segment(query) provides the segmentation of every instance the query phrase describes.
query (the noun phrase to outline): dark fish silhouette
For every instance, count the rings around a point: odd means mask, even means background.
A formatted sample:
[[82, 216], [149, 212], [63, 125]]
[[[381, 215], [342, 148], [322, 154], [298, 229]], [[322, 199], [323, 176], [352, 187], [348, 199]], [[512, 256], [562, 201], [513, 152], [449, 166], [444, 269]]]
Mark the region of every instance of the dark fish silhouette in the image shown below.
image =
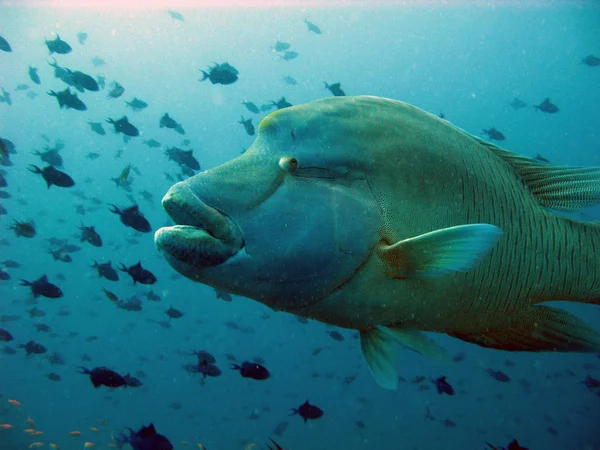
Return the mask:
[[107, 98], [117, 98], [121, 97], [124, 93], [125, 92], [125, 88], [117, 82], [113, 82], [113, 87], [109, 92], [107, 95]]
[[592, 53], [581, 60], [582, 64], [584, 64], [591, 67], [595, 67], [600, 66], [600, 58], [595, 56]]
[[29, 341], [24, 345], [18, 345], [18, 348], [24, 348], [28, 357], [31, 354], [43, 354], [47, 352], [47, 351], [46, 347], [40, 344], [33, 341]]
[[31, 66], [29, 66], [28, 73], [29, 76], [32, 81], [37, 84], [41, 84], [40, 78], [38, 73], [38, 69]]
[[42, 296], [48, 298], [59, 298], [63, 296], [61, 289], [57, 286], [49, 282], [47, 277], [48, 276], [44, 275], [40, 278], [32, 282], [23, 279], [19, 282], [21, 286], [29, 286], [34, 297], [35, 298]]
[[71, 46], [66, 42], [62, 40], [58, 34], [57, 34], [55, 39], [51, 41], [45, 40], [45, 42], [51, 54], [55, 53], [60, 54], [69, 54], [72, 50]]
[[179, 12], [171, 10], [167, 10], [167, 12], [173, 19], [181, 21], [184, 21], [184, 16]]
[[147, 103], [141, 100], [136, 97], [134, 97], [134, 98], [131, 102], [126, 102], [127, 107], [128, 106], [135, 111], [140, 111], [146, 108], [148, 105]]
[[106, 132], [103, 127], [101, 122], [91, 122], [91, 121], [87, 123], [91, 126], [91, 130], [96, 133], [103, 136], [104, 134], [105, 136]]
[[339, 342], [345, 341], [345, 339], [343, 335], [337, 331], [336, 330], [332, 330], [327, 332], [327, 334], [333, 339]]
[[156, 283], [157, 279], [153, 273], [143, 268], [140, 261], [135, 265], [128, 267], [124, 265], [120, 264], [119, 270], [128, 273], [132, 277], [134, 284], [139, 283], [148, 285]]
[[294, 51], [287, 51], [283, 54], [282, 59], [286, 61], [287, 61], [295, 59], [299, 56], [298, 52]]
[[100, 90], [99, 86], [96, 80], [91, 76], [80, 71], [73, 71], [71, 76], [73, 81], [75, 85], [80, 87], [86, 90], [95, 92]]
[[493, 127], [487, 130], [483, 129], [482, 133], [487, 135], [488, 136], [490, 140], [494, 140], [501, 141], [505, 140], [505, 136], [499, 131]]
[[80, 367], [76, 370], [82, 374], [90, 375], [90, 379], [94, 387], [105, 386], [111, 388], [126, 387], [128, 385], [124, 377], [116, 372], [105, 367], [100, 367], [90, 370], [84, 367]]
[[319, 35], [323, 33], [322, 32], [320, 28], [315, 24], [305, 19], [304, 21], [307, 26], [308, 30], [309, 31]]
[[164, 312], [168, 315], [168, 317], [175, 319], [183, 317], [184, 313], [179, 310], [172, 307], [169, 308], [169, 309]]
[[107, 122], [114, 125], [114, 130], [115, 128], [116, 133], [121, 133], [128, 136], [133, 137], [139, 136], [139, 130], [133, 125], [129, 122], [127, 116], [123, 116], [122, 118], [115, 121], [111, 118], [107, 119]]
[[216, 64], [208, 69], [208, 72], [204, 71], [201, 71], [203, 76], [200, 81], [210, 80], [212, 84], [217, 84], [228, 85], [233, 83], [238, 80], [238, 76], [239, 72], [236, 68], [226, 62], [221, 64]]
[[133, 376], [132, 376], [128, 373], [123, 377], [128, 387], [141, 387], [143, 384], [139, 379]]
[[12, 52], [12, 49], [10, 45], [6, 39], [4, 37], [0, 36], [0, 50], [7, 52]]
[[46, 151], [42, 152], [35, 150], [32, 154], [39, 156], [42, 161], [50, 165], [61, 169], [63, 165], [63, 161], [62, 157], [57, 149], [45, 147]]
[[217, 289], [215, 289], [216, 297], [218, 299], [219, 299], [223, 300], [227, 302], [231, 302], [232, 300], [232, 295], [227, 292]]
[[319, 418], [323, 415], [323, 411], [318, 407], [314, 405], [310, 405], [308, 400], [298, 408], [291, 408], [292, 413], [289, 415], [294, 415], [298, 414], [302, 417], [305, 423], [310, 419], [315, 420]]
[[53, 185], [66, 188], [74, 186], [75, 184], [74, 180], [66, 173], [61, 171], [50, 165], [42, 169], [34, 165], [29, 165], [27, 169], [34, 173], [42, 175], [47, 184], [48, 189]]
[[253, 124], [252, 123], [252, 118], [246, 119], [242, 116], [240, 121], [238, 121], [238, 123], [243, 125], [247, 134], [251, 136], [255, 135], [255, 128]]
[[327, 89], [335, 96], [346, 96], [345, 92], [341, 89], [341, 85], [339, 82], [331, 84], [329, 84], [326, 82], [324, 82], [325, 86], [325, 89]]
[[517, 110], [523, 108], [527, 106], [527, 103], [515, 97], [512, 102], [509, 103], [509, 104], [513, 109]]
[[439, 394], [446, 394], [452, 396], [456, 393], [455, 392], [452, 386], [446, 381], [446, 378], [447, 377], [443, 376], [436, 379], [431, 379], [431, 380], [435, 385]]
[[6, 330], [2, 329], [0, 329], [0, 342], [9, 342], [13, 340], [14, 339], [11, 333]]
[[119, 277], [118, 273], [112, 266], [110, 261], [107, 263], [99, 264], [96, 262], [94, 262], [93, 268], [97, 270], [99, 277], [103, 277], [110, 281], [118, 281]]
[[251, 112], [257, 114], [261, 113], [260, 112], [259, 108], [252, 102], [248, 101], [241, 101], [241, 105], [242, 104]]
[[283, 52], [289, 49], [291, 45], [288, 43], [277, 40], [273, 47], [272, 48], [274, 52]]
[[490, 376], [498, 381], [503, 382], [508, 382], [511, 380], [510, 377], [501, 371], [497, 371], [488, 368], [486, 371]]
[[243, 362], [241, 366], [237, 364], [232, 364], [231, 367], [232, 370], [238, 370], [243, 378], [250, 378], [256, 380], [264, 380], [270, 378], [270, 372], [263, 366], [259, 364], [253, 362], [249, 362], [245, 361], [247, 362]]
[[186, 133], [185, 132], [181, 125], [177, 122], [171, 117], [170, 117], [168, 113], [165, 113], [161, 118], [159, 124], [160, 128], [167, 127], [165, 128], [173, 129], [180, 134], [184, 135]]
[[33, 238], [36, 234], [36, 230], [33, 221], [25, 222], [20, 222], [13, 219], [13, 223], [8, 228], [8, 230], [13, 230], [16, 236], [18, 237]]
[[193, 170], [200, 170], [200, 165], [198, 161], [194, 158], [193, 154], [193, 150], [184, 150], [174, 147], [166, 150], [165, 155], [171, 160], [177, 163], [181, 166], [185, 166]]
[[83, 111], [87, 110], [87, 107], [83, 101], [79, 99], [76, 93], [75, 94], [71, 93], [70, 88], [66, 88], [65, 90], [58, 92], [52, 91], [52, 90], [47, 93], [48, 95], [56, 97], [58, 102], [61, 110], [64, 107], [68, 109], [74, 109], [79, 111]]
[[281, 109], [293, 106], [292, 104], [287, 101], [285, 97], [281, 97], [278, 101], [271, 101], [271, 104], [277, 107], [277, 109]]
[[81, 232], [80, 242], [87, 242], [96, 247], [101, 247], [103, 244], [102, 240], [100, 236], [96, 231], [94, 226], [87, 227], [82, 224], [79, 228]]
[[88, 34], [85, 32], [80, 32], [78, 33], [77, 34], [77, 38], [80, 45], [83, 45], [87, 39], [88, 38]]
[[121, 447], [125, 444], [129, 444], [133, 450], [173, 450], [173, 446], [165, 436], [157, 433], [153, 424], [152, 423], [147, 427], [143, 427], [137, 432], [130, 428], [127, 428], [129, 434], [119, 433], [115, 438], [118, 446]]
[[109, 210], [116, 214], [120, 215], [121, 221], [123, 224], [136, 230], [142, 232], [150, 232], [152, 229], [150, 224], [148, 221], [140, 211], [138, 205], [135, 205], [131, 207], [121, 210], [114, 205], [109, 205], [113, 208]]
[[555, 105], [551, 103], [549, 98], [547, 98], [539, 105], [534, 105], [533, 108], [535, 108], [543, 112], [551, 114], [559, 112], [559, 108]]
[[529, 449], [520, 445], [516, 439], [512, 440], [505, 449], [505, 447], [496, 447], [491, 444], [486, 442], [486, 445], [490, 447], [486, 450], [529, 450]]

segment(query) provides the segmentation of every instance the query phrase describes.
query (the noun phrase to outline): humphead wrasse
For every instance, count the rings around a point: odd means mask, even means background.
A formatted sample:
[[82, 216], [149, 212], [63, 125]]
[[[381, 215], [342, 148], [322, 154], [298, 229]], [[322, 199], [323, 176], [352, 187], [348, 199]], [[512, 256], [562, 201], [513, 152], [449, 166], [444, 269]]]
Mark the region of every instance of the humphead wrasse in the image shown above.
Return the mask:
[[539, 304], [556, 299], [600, 305], [600, 225], [560, 217], [550, 210], [574, 211], [600, 202], [600, 168], [556, 166], [511, 153], [460, 130], [448, 122], [403, 102], [363, 96], [329, 98], [276, 111], [262, 120], [256, 142], [241, 156], [174, 185], [163, 198], [163, 207], [177, 225], [158, 230], [154, 242], [175, 269], [192, 280], [262, 302], [269, 307], [360, 332], [361, 353], [379, 384], [395, 389], [398, 376], [392, 359], [396, 342], [426, 355], [437, 355], [441, 350], [421, 332], [439, 332], [485, 347], [513, 351], [600, 352], [600, 335], [577, 317], [561, 309]]

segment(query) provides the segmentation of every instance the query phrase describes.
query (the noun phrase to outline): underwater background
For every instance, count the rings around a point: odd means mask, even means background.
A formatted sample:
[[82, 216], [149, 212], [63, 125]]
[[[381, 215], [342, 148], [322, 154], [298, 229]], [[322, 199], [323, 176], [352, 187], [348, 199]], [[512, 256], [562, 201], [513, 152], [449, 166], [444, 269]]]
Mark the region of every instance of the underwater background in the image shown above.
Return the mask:
[[[399, 357], [402, 378], [397, 391], [380, 389], [362, 360], [355, 333], [277, 312], [235, 295], [230, 302], [217, 297], [215, 290], [179, 276], [156, 251], [152, 234], [126, 228], [110, 210], [112, 203], [121, 209], [137, 204], [154, 231], [170, 222], [159, 201], [172, 184], [183, 177], [181, 165], [165, 156], [167, 148], [192, 149], [203, 171], [236, 157], [255, 140], [238, 121], [251, 118], [255, 126], [268, 111], [250, 112], [242, 101], [273, 107], [282, 96], [295, 105], [331, 95], [324, 85], [339, 82], [346, 95], [376, 95], [409, 102], [483, 138], [482, 130], [496, 128], [507, 138], [498, 145], [527, 156], [539, 155], [559, 165], [600, 165], [600, 66], [581, 62], [588, 55], [600, 56], [600, 3], [575, 1], [342, 2], [195, 2], [123, 7], [114, 2], [0, 2], [0, 34], [10, 45], [12, 52], [0, 51], [0, 86], [5, 93], [0, 105], [0, 137], [15, 145], [1, 173], [8, 183], [0, 200], [0, 266], [10, 278], [0, 281], [0, 326], [15, 338], [0, 344], [0, 425], [0, 450], [58, 447], [64, 450], [115, 446], [110, 434], [152, 423], [177, 449], [265, 449], [270, 437], [285, 449], [484, 449], [487, 441], [500, 449], [516, 438], [527, 449], [600, 449], [600, 389], [587, 386], [583, 380], [600, 378], [599, 355], [514, 353], [485, 349], [440, 335], [431, 336], [452, 354], [457, 363], [445, 366], [405, 350]], [[67, 89], [50, 64], [106, 78], [104, 89], [77, 94], [88, 110], [60, 109], [56, 98], [46, 93]], [[41, 176], [28, 170], [29, 165], [47, 166], [36, 153], [58, 146], [63, 168], [74, 180], [75, 187], [47, 187]], [[116, 283], [99, 277], [93, 262], [130, 266], [140, 262], [158, 278], [154, 285], [134, 284], [125, 272]], [[140, 378], [142, 387], [95, 388], [77, 368], [105, 367]], [[208, 378], [185, 370], [197, 350], [211, 352], [223, 374]], [[228, 86], [202, 81], [202, 71], [226, 62], [239, 71], [239, 79]], [[61, 298], [34, 297], [21, 280], [37, 281], [44, 274], [64, 292]], [[229, 364], [254, 360], [268, 368], [272, 376], [263, 382], [242, 377]], [[126, 142], [105, 119], [127, 117], [141, 132]], [[600, 329], [600, 308], [588, 305], [560, 304]], [[324, 410], [322, 418], [306, 422], [289, 413], [307, 400]], [[80, 241], [80, 225], [94, 226], [104, 242], [101, 248]], [[131, 311], [106, 297], [104, 288], [121, 299], [141, 298], [142, 311]], [[68, 54], [50, 54], [46, 44], [58, 35], [73, 48]], [[431, 380], [445, 375], [456, 391], [455, 396], [440, 395]], [[16, 236], [13, 223], [34, 221], [36, 236], [29, 238]], [[80, 247], [68, 253], [71, 263], [55, 259], [50, 252], [66, 244]], [[185, 136], [158, 123], [166, 112], [184, 128]], [[48, 352], [28, 355], [21, 346], [31, 341], [44, 345]], [[560, 110], [551, 115], [534, 108], [548, 97]], [[584, 220], [600, 220], [600, 210], [592, 209], [575, 215]], [[149, 105], [137, 112], [125, 103], [136, 97]], [[39, 69], [40, 86], [28, 77], [29, 66]], [[106, 135], [96, 134], [87, 122], [102, 122]], [[116, 82], [126, 90], [118, 97], [108, 96]], [[488, 369], [506, 374], [508, 382], [492, 377]], [[184, 315], [173, 319], [164, 312], [173, 307]], [[527, 104], [520, 109], [509, 105], [516, 97]], [[276, 42], [290, 44], [289, 50], [275, 51]], [[305, 20], [319, 27], [321, 34], [310, 30]]]

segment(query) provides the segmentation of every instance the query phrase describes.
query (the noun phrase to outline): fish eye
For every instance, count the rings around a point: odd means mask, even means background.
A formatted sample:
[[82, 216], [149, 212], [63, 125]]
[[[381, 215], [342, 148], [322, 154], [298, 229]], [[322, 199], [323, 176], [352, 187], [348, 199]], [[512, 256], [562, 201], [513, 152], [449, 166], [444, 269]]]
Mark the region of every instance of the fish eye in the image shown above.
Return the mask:
[[290, 172], [294, 172], [298, 169], [299, 165], [298, 161], [295, 157], [285, 156], [287, 157], [282, 157], [279, 161], [279, 166], [284, 170]]

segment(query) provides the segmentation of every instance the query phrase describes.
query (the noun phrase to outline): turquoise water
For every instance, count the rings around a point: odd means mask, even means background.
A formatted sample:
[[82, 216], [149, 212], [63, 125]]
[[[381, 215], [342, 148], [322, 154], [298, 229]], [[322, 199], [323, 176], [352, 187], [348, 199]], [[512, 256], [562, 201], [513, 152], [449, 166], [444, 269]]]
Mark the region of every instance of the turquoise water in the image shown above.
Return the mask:
[[[580, 383], [589, 375], [600, 379], [600, 360], [594, 355], [514, 354], [484, 349], [439, 335], [435, 339], [452, 354], [465, 353], [461, 363], [446, 367], [404, 350], [400, 356], [402, 381], [395, 392], [379, 388], [360, 357], [359, 345], [352, 332], [338, 329], [346, 341], [333, 341], [323, 323], [301, 323], [292, 315], [274, 312], [255, 302], [235, 296], [230, 303], [217, 299], [213, 289], [179, 277], [155, 249], [152, 233], [141, 234], [123, 226], [107, 204], [125, 207], [137, 202], [155, 230], [170, 222], [159, 203], [180, 168], [162, 154], [167, 147], [190, 148], [205, 170], [235, 157], [254, 141], [237, 121], [252, 116], [255, 126], [264, 114], [252, 114], [239, 101], [250, 100], [260, 106], [283, 96], [294, 105], [331, 95], [322, 82], [340, 82], [347, 95], [376, 95], [405, 101], [445, 118], [475, 135], [494, 126], [507, 136], [502, 147], [530, 156], [540, 154], [560, 165], [600, 165], [599, 136], [600, 68], [580, 64], [588, 54], [600, 55], [600, 10], [594, 2], [478, 3], [448, 5], [433, 2], [411, 7], [383, 5], [203, 8], [179, 7], [185, 21], [174, 20], [163, 8], [52, 8], [17, 2], [0, 6], [0, 33], [11, 45], [12, 53], [0, 52], [0, 86], [10, 93], [12, 104], [0, 103], [0, 136], [16, 144], [12, 167], [4, 167], [11, 197], [0, 201], [9, 213], [0, 217], [0, 261], [16, 260], [22, 267], [6, 269], [12, 280], [0, 281], [0, 327], [11, 332], [16, 340], [5, 344], [17, 354], [0, 353], [0, 423], [12, 424], [12, 430], [0, 429], [0, 450], [22, 449], [37, 441], [67, 450], [83, 448], [86, 441], [107, 449], [113, 433], [151, 423], [178, 448], [226, 449], [264, 448], [270, 436], [286, 449], [440, 449], [481, 449], [486, 441], [504, 447], [514, 438], [530, 449], [600, 449], [600, 408], [598, 396]], [[46, 91], [66, 88], [54, 75], [44, 38], [51, 39], [57, 33], [74, 48], [70, 54], [54, 55], [59, 65], [107, 79], [104, 91], [79, 94], [88, 111], [62, 110]], [[64, 169], [77, 183], [72, 189], [46, 188], [43, 180], [26, 169], [29, 164], [43, 165], [33, 153], [58, 139], [64, 140]], [[76, 373], [77, 366], [107, 366], [122, 373], [143, 371], [141, 388], [94, 389], [88, 377]], [[140, 261], [159, 278], [154, 286], [134, 285], [124, 272], [117, 283], [98, 278], [93, 261], [132, 265]], [[201, 383], [201, 375], [189, 375], [181, 366], [195, 361], [192, 350], [211, 351], [224, 374]], [[267, 381], [247, 380], [228, 368], [227, 353], [241, 361], [261, 357], [273, 376]], [[44, 274], [61, 287], [64, 298], [34, 300], [18, 279], [34, 280]], [[225, 61], [239, 70], [239, 81], [226, 86], [200, 82], [201, 70]], [[47, 239], [55, 237], [81, 246], [70, 264], [52, 260]], [[143, 135], [126, 142], [103, 120], [127, 115]], [[307, 399], [325, 410], [323, 418], [308, 423], [287, 414]], [[104, 287], [124, 299], [137, 295], [144, 301], [141, 313], [119, 309], [102, 293]], [[561, 110], [547, 115], [528, 107], [516, 111], [507, 104], [516, 96], [532, 106], [549, 97]], [[79, 224], [94, 225], [105, 243], [101, 249], [79, 242]], [[33, 239], [19, 238], [7, 230], [12, 221], [34, 220], [38, 233]], [[600, 326], [600, 308], [569, 304], [564, 307], [584, 316], [590, 324]], [[439, 396], [429, 378], [447, 375], [458, 395]], [[277, 40], [289, 43], [300, 56], [287, 62], [271, 50]], [[111, 182], [129, 164], [133, 164], [131, 194]], [[185, 128], [185, 137], [159, 126], [159, 118], [167, 112]], [[32, 340], [45, 345], [49, 353], [28, 356], [16, 346]], [[512, 381], [502, 384], [485, 373], [489, 367], [507, 373]], [[23, 432], [30, 416], [44, 434], [33, 438]], [[106, 99], [111, 81], [126, 88], [122, 97]], [[150, 105], [138, 113], [125, 106], [136, 96]], [[27, 75], [28, 66], [38, 67], [42, 85], [36, 86]], [[104, 122], [105, 137], [92, 133], [87, 121]], [[172, 305], [185, 315], [169, 321], [164, 312]], [[322, 28], [321, 36], [307, 31], [306, 18]], [[65, 365], [52, 365], [47, 356], [59, 352]], [[33, 319], [27, 311], [35, 306], [47, 314]], [[152, 289], [162, 300], [148, 302], [144, 294]], [[148, 148], [141, 140], [159, 140], [162, 148]], [[37, 322], [51, 326], [51, 333], [35, 331]], [[589, 210], [583, 217], [599, 219], [598, 210]], [[285, 421], [289, 426], [278, 436], [273, 431]], [[51, 371], [61, 375], [61, 382], [46, 378]], [[89, 34], [83, 45], [77, 41], [78, 32]], [[101, 57], [107, 64], [95, 67], [92, 58]], [[144, 200], [140, 190], [152, 193], [154, 201]], [[284, 83], [286, 75], [295, 78], [297, 86]], [[85, 157], [90, 151], [100, 155], [95, 161]], [[79, 439], [69, 436], [70, 431], [82, 431]], [[10, 405], [7, 399], [19, 400], [21, 407]]]

